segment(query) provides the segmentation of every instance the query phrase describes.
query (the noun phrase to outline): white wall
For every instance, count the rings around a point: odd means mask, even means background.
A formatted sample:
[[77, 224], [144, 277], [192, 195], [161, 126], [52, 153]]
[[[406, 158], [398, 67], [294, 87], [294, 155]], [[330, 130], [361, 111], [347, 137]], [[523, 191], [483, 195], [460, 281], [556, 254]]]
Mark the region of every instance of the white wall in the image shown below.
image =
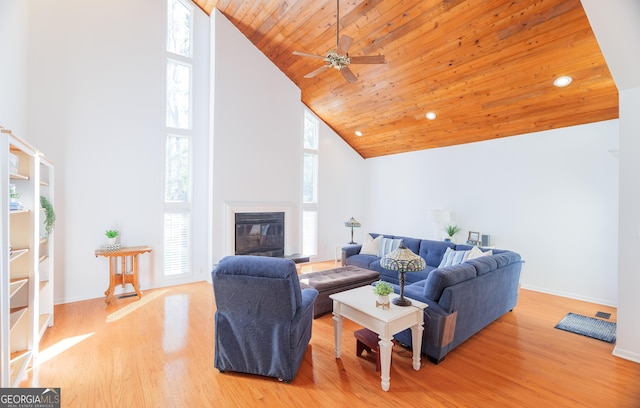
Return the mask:
[[482, 142], [396, 155], [368, 160], [370, 174], [369, 219], [374, 220], [368, 231], [434, 239], [435, 226], [428, 218], [428, 209], [446, 208], [452, 212], [453, 222], [463, 228], [456, 237], [458, 242], [465, 242], [469, 230], [491, 235], [495, 246], [519, 252], [525, 261], [521, 281], [523, 287], [615, 306], [617, 299], [617, 223], [618, 205], [617, 190], [618, 160], [609, 150], [618, 150], [618, 120], [609, 121]]
[[629, 51], [640, 49], [640, 2], [633, 0], [618, 0], [610, 2], [603, 2], [596, 0], [581, 0], [619, 91], [620, 102], [620, 177], [619, 258], [619, 270], [617, 330], [617, 342], [613, 354], [640, 363], [640, 327], [637, 316], [640, 312], [640, 297], [638, 293], [640, 282], [635, 251], [640, 241], [640, 191], [638, 187], [637, 179], [640, 169], [637, 158], [640, 153], [640, 145], [637, 138], [640, 133], [640, 117], [637, 112], [640, 105], [640, 53]]
[[[104, 258], [95, 259], [94, 250], [105, 243], [104, 231], [112, 227], [121, 231], [121, 242], [125, 245], [150, 245], [154, 252], [140, 256], [140, 287], [144, 289], [180, 282], [162, 279], [164, 122], [165, 13], [163, 0], [118, 0], [97, 3], [78, 0], [62, 0], [58, 1], [32, 0], [29, 25], [29, 141], [45, 153], [56, 165], [56, 209], [55, 299], [56, 303], [101, 297], [108, 284], [108, 261]], [[204, 138], [205, 161], [208, 120], [208, 91], [196, 88], [194, 128], [201, 133], [198, 143]], [[208, 88], [208, 24], [205, 14], [196, 7], [196, 27], [205, 27], [197, 30], [196, 53], [204, 58], [204, 88]], [[208, 268], [205, 251], [195, 248], [194, 275], [184, 281], [201, 280]], [[196, 160], [195, 172], [206, 174], [206, 164]], [[206, 222], [198, 219], [194, 211], [195, 235]], [[201, 240], [195, 240], [194, 245], [208, 245]], [[201, 184], [206, 200], [206, 181]]]
[[[213, 261], [234, 253], [233, 242], [230, 237], [233, 231], [229, 208], [239, 206], [248, 211], [269, 210], [284, 207], [288, 209], [285, 249], [287, 253], [298, 253], [301, 249], [301, 223], [303, 106], [300, 101], [300, 90], [216, 9], [212, 14], [212, 67], [215, 63], [213, 99]], [[345, 227], [341, 224], [362, 206], [362, 183], [351, 179], [350, 175], [364, 175], [364, 161], [356, 154], [325, 125], [321, 127], [319, 198], [320, 252], [316, 259], [334, 259], [335, 245], [346, 242]]]
[[15, 135], [27, 140], [26, 130], [27, 112], [27, 64], [28, 22], [28, 2], [23, 0], [0, 0], [0, 48], [1, 52], [0, 73], [0, 126], [12, 130]]

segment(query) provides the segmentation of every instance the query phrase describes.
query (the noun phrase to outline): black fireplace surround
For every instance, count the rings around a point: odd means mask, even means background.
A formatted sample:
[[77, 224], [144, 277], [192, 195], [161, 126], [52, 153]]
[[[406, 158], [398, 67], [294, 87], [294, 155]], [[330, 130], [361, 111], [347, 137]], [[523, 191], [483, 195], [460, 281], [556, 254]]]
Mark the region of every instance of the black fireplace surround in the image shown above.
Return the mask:
[[284, 212], [248, 212], [246, 213], [235, 213], [235, 255], [252, 255], [278, 257], [284, 257]]

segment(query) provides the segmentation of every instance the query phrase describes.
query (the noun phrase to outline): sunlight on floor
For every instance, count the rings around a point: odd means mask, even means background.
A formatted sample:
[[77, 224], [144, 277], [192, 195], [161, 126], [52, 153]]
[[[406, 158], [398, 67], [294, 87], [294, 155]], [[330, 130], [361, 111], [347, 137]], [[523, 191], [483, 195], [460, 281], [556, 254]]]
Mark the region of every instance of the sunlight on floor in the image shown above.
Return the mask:
[[95, 334], [94, 332], [87, 334], [71, 337], [64, 339], [42, 351], [38, 355], [37, 360], [38, 364], [42, 364], [55, 357], [74, 346], [82, 341]]
[[169, 290], [159, 290], [145, 296], [141, 299], [130, 304], [112, 313], [106, 318], [106, 322], [113, 322], [118, 320], [124, 317], [138, 309], [156, 298], [161, 296], [165, 294]]

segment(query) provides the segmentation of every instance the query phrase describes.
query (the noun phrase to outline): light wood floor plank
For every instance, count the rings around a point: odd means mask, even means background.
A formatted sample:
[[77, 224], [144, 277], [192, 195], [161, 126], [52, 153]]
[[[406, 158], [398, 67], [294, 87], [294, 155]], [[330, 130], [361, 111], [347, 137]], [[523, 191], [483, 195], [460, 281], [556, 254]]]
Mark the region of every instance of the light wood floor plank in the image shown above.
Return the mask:
[[[611, 320], [615, 321], [616, 309], [521, 289], [517, 307], [451, 352], [441, 364], [435, 365], [423, 359], [423, 368], [417, 372], [412, 369], [409, 350], [394, 346], [390, 392], [382, 392], [373, 357], [356, 358], [353, 333], [359, 326], [345, 319], [341, 360], [334, 359], [333, 322], [330, 314], [314, 320], [312, 339], [297, 377], [289, 385], [270, 378], [233, 373], [220, 374], [213, 366], [213, 319], [215, 304], [211, 284], [203, 282], [147, 291], [141, 301], [134, 298], [115, 299], [107, 306], [101, 298], [56, 306], [56, 324], [45, 333], [38, 361], [21, 387], [61, 387], [63, 407], [351, 407], [543, 407], [640, 407], [640, 365], [611, 355], [614, 345], [552, 328], [568, 311], [593, 316], [597, 310], [612, 313]], [[332, 268], [331, 263], [302, 265], [301, 272]]]

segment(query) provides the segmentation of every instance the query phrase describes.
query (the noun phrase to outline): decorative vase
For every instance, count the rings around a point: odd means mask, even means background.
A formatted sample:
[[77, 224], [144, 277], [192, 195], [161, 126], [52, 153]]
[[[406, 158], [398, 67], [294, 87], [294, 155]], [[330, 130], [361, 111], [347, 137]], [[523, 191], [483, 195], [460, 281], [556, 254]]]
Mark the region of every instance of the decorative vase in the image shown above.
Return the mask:
[[389, 295], [378, 295], [377, 298], [376, 303], [376, 307], [382, 306], [383, 310], [385, 307], [388, 308], [390, 303], [389, 299]]

